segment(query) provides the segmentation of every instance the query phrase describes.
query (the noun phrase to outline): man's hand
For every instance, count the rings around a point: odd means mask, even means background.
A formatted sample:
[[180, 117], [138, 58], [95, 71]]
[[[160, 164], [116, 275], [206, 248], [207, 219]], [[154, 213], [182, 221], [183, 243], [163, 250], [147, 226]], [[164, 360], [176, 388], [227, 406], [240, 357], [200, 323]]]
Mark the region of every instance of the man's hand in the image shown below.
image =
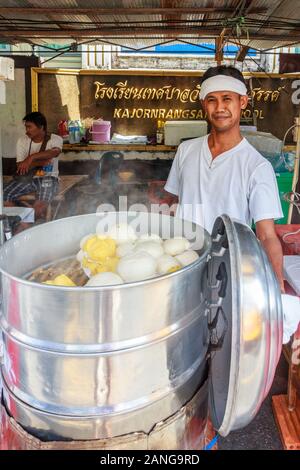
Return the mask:
[[20, 161], [17, 165], [17, 174], [22, 175], [23, 175], [27, 174], [31, 166], [33, 160], [32, 155], [31, 155], [21, 162]]
[[35, 160], [32, 155], [28, 156], [24, 161], [18, 163], [17, 166], [17, 174], [23, 175], [27, 174], [30, 169], [35, 167], [39, 167], [46, 166], [53, 161], [52, 160], [51, 158], [47, 160], [43, 159], [39, 160]]

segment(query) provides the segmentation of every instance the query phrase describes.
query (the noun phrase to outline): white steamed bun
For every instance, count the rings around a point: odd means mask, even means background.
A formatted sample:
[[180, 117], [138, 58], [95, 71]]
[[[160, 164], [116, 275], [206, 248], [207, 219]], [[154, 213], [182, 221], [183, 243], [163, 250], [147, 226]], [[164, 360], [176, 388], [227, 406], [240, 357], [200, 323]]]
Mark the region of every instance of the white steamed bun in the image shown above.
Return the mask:
[[156, 241], [140, 241], [139, 244], [138, 242], [134, 251], [138, 253], [143, 252], [147, 253], [156, 259], [163, 255], [164, 251], [161, 243]]
[[169, 255], [174, 256], [178, 255], [189, 249], [190, 244], [188, 240], [182, 237], [176, 237], [164, 241], [163, 245], [165, 253]]
[[154, 276], [156, 271], [156, 261], [150, 254], [143, 252], [138, 253], [134, 253], [124, 257], [119, 261], [117, 268], [118, 273], [125, 282], [131, 282], [143, 280]]
[[157, 261], [157, 270], [159, 274], [163, 274], [170, 273], [176, 271], [181, 268], [181, 265], [179, 261], [171, 256], [166, 254], [163, 254]]
[[188, 250], [176, 256], [175, 258], [179, 261], [182, 266], [186, 266], [196, 261], [199, 257], [199, 256], [196, 251], [190, 250]]
[[118, 275], [112, 272], [104, 272], [95, 275], [90, 278], [89, 281], [84, 285], [89, 287], [96, 286], [115, 285], [119, 284], [123, 284], [123, 282], [122, 278]]
[[135, 247], [135, 243], [133, 242], [125, 242], [118, 245], [116, 251], [116, 255], [121, 258], [133, 252]]

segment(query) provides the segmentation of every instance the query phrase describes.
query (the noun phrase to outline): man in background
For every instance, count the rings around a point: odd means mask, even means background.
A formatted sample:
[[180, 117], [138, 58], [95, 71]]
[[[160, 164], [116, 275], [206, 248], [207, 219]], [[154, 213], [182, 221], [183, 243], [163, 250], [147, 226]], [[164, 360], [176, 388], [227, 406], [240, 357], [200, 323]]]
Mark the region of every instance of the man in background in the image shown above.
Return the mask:
[[13, 179], [4, 189], [4, 206], [9, 207], [18, 205], [20, 197], [28, 194], [35, 193], [36, 197], [33, 207], [35, 211], [35, 218], [38, 219], [45, 216], [46, 210], [48, 205], [56, 194], [58, 187], [58, 157], [61, 152], [63, 144], [62, 138], [55, 134], [47, 134], [47, 122], [45, 116], [39, 112], [33, 112], [26, 115], [23, 120], [25, 128], [26, 135], [18, 139], [16, 148], [17, 170], [16, 174]]

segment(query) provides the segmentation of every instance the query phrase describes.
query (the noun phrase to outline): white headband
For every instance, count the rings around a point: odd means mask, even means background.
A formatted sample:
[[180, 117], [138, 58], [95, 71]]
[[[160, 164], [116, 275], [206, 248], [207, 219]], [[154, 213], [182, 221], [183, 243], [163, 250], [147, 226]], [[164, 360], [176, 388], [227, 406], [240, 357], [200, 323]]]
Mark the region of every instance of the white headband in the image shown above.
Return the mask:
[[241, 95], [247, 95], [247, 89], [245, 85], [239, 80], [230, 76], [222, 75], [217, 75], [207, 79], [201, 84], [200, 97], [203, 100], [209, 93], [219, 91], [229, 91], [237, 93]]

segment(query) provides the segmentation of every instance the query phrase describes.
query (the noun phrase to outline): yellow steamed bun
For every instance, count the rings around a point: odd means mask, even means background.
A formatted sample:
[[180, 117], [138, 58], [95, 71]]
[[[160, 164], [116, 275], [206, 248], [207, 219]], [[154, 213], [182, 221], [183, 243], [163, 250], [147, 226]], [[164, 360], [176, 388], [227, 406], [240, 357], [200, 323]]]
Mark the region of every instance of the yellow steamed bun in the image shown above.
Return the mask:
[[44, 284], [50, 285], [59, 286], [76, 287], [76, 285], [67, 275], [63, 274], [60, 275], [59, 275], [53, 280], [49, 280], [44, 282]]
[[114, 257], [116, 252], [116, 243], [113, 239], [109, 238], [100, 238], [96, 235], [87, 240], [84, 244], [82, 249], [86, 254], [88, 258], [94, 261], [104, 261], [110, 257]]

